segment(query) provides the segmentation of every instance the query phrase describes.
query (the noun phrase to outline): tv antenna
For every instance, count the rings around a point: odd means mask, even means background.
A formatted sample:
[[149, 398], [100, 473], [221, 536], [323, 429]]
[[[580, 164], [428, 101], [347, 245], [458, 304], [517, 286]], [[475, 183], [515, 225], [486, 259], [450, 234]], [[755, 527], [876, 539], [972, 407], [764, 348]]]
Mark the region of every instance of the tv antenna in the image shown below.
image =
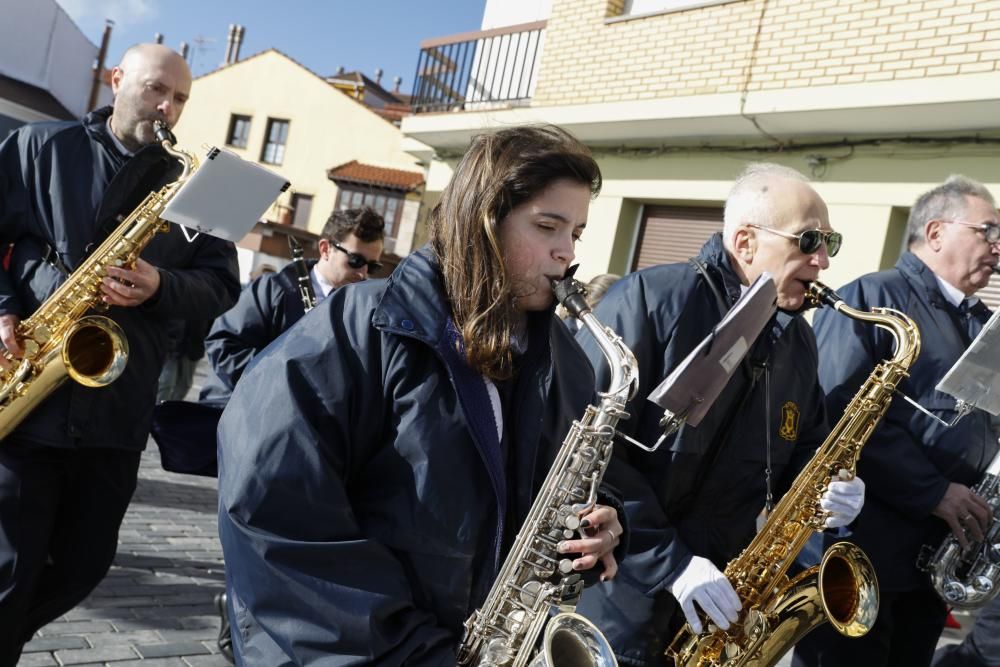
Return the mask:
[[205, 36], [200, 34], [191, 39], [194, 46], [192, 56], [191, 69], [196, 71], [199, 54], [213, 51], [214, 47], [210, 45], [217, 41], [215, 38]]

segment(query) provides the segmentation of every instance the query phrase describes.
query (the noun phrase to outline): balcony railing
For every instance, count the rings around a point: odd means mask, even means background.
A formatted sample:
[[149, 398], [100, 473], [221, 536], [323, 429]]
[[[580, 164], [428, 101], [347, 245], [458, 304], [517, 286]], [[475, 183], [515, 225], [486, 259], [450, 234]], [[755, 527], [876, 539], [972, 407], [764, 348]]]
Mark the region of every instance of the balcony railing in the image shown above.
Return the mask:
[[422, 41], [411, 102], [414, 113], [438, 111], [483, 109], [525, 103], [532, 97], [544, 40], [545, 20], [490, 30]]

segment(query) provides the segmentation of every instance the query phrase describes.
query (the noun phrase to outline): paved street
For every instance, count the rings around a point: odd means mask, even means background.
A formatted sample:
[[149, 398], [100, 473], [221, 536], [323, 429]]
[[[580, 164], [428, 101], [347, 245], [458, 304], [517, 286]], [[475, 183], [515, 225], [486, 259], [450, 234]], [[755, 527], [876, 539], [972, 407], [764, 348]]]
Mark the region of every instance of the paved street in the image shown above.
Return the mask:
[[214, 646], [219, 623], [212, 602], [224, 585], [221, 549], [217, 537], [216, 480], [168, 473], [160, 468], [158, 450], [151, 442], [142, 460], [137, 490], [121, 530], [118, 554], [110, 574], [88, 599], [62, 618], [44, 627], [26, 647], [18, 667], [53, 665], [111, 665], [122, 667], [143, 662], [144, 667], [209, 667], [228, 665]]

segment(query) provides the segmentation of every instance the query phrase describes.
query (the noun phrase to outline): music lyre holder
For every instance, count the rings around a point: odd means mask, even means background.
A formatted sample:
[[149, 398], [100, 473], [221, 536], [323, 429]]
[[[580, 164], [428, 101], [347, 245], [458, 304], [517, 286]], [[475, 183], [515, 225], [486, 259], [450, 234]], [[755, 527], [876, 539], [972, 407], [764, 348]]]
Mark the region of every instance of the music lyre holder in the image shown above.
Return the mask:
[[665, 410], [659, 424], [665, 430], [653, 447], [634, 443], [648, 451], [654, 451], [671, 435], [686, 425], [697, 426], [728, 383], [733, 373], [740, 365], [744, 357], [776, 310], [776, 287], [769, 274], [764, 273], [753, 283], [713, 329], [663, 381], [649, 394], [648, 399]]
[[936, 390], [950, 395], [956, 398], [956, 415], [950, 422], [943, 420], [904, 394], [899, 393], [905, 400], [922, 412], [944, 426], [951, 427], [974, 409], [979, 408], [995, 416], [1000, 415], [1000, 356], [997, 352], [1000, 348], [1000, 309], [990, 318], [976, 337], [958, 360], [937, 385]]

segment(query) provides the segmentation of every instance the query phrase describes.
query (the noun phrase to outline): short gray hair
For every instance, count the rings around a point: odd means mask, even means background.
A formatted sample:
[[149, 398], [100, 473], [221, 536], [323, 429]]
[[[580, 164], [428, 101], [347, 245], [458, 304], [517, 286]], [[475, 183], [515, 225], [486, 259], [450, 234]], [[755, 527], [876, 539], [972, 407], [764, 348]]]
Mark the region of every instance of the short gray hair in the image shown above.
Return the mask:
[[770, 185], [774, 179], [784, 179], [809, 183], [809, 179], [795, 169], [780, 164], [764, 162], [755, 162], [747, 165], [736, 179], [730, 191], [725, 204], [724, 219], [723, 240], [726, 248], [732, 248], [732, 240], [739, 226], [747, 222], [756, 222], [766, 218], [765, 208]]
[[924, 230], [926, 225], [930, 220], [946, 220], [961, 217], [968, 205], [966, 197], [975, 197], [985, 201], [995, 208], [996, 204], [992, 195], [984, 185], [964, 175], [950, 175], [945, 182], [926, 192], [918, 198], [911, 209], [907, 224], [907, 247], [912, 248], [925, 242]]

